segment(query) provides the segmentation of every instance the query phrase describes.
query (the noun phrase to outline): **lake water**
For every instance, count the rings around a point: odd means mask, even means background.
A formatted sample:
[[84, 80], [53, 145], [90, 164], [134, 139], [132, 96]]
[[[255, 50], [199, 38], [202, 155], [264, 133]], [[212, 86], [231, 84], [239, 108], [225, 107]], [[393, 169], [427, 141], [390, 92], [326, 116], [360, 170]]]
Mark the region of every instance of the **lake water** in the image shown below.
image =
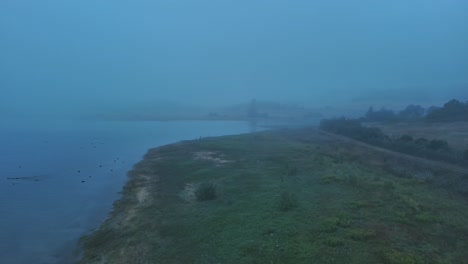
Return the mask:
[[77, 239], [82, 235], [99, 226], [109, 213], [115, 200], [119, 198], [119, 193], [127, 179], [127, 173], [135, 163], [141, 160], [147, 149], [183, 140], [195, 139], [202, 137], [245, 133], [251, 130], [250, 124], [243, 122], [211, 121], [155, 122], [134, 122], [46, 121], [41, 120], [31, 121], [4, 120], [1, 125], [0, 140], [0, 263], [18, 264], [29, 263], [61, 263], [70, 261], [71, 252], [76, 248]]

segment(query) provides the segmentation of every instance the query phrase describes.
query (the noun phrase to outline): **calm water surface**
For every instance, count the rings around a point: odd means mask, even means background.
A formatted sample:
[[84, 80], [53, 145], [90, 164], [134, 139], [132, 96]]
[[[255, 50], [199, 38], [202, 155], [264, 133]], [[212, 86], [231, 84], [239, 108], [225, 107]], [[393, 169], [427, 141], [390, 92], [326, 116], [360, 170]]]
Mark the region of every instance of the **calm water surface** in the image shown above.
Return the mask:
[[184, 140], [195, 139], [201, 137], [244, 133], [250, 131], [251, 127], [245, 122], [204, 121], [162, 122], [116, 122], [62, 121], [49, 122], [8, 120], [1, 124], [0, 139], [0, 263], [20, 264], [27, 263], [57, 263], [70, 262], [70, 257], [80, 236], [99, 226], [111, 210], [112, 202], [119, 198], [119, 193], [127, 178], [126, 174], [143, 156], [149, 148]]

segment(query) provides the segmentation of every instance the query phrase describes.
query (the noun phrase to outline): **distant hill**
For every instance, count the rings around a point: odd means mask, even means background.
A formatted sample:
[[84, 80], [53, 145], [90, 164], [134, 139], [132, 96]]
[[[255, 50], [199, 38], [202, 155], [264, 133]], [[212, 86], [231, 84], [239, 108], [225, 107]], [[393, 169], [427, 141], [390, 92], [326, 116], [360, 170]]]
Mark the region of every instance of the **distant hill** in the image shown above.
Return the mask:
[[249, 110], [255, 103], [255, 114], [257, 118], [280, 119], [288, 119], [292, 118], [297, 119], [318, 118], [322, 117], [322, 114], [311, 108], [306, 107], [298, 104], [290, 103], [271, 102], [265, 101], [253, 101], [251, 102], [238, 104], [220, 108], [215, 110], [218, 115], [227, 116], [241, 118], [249, 118]]
[[[249, 115], [249, 110], [252, 106], [252, 102], [243, 103], [220, 107], [186, 105], [178, 103], [160, 102], [156, 102], [152, 104], [126, 106], [98, 109], [91, 114], [86, 115], [85, 118], [94, 119], [129, 120], [246, 120], [254, 117]], [[322, 116], [320, 113], [309, 108], [296, 104], [290, 103], [268, 102], [255, 101], [255, 119], [273, 119], [292, 120], [317, 119]]]

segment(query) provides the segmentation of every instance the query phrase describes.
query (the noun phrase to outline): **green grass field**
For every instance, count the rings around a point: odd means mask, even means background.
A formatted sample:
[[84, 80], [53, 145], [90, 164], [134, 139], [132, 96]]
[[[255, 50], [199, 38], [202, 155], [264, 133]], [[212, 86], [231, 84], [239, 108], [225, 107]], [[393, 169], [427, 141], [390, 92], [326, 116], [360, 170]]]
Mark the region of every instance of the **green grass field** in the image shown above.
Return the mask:
[[[424, 164], [404, 162], [373, 150], [343, 142], [312, 129], [272, 131], [183, 142], [150, 150], [143, 161], [136, 165], [123, 192], [122, 199], [116, 202], [112, 214], [99, 230], [82, 238], [83, 256], [80, 263], [326, 263], [468, 263], [468, 197], [461, 192], [460, 183], [468, 176], [443, 169], [426, 168]], [[215, 186], [216, 198], [199, 201], [197, 189], [208, 184]], [[415, 175], [431, 169], [431, 178], [409, 177], [396, 173], [402, 170], [411, 171]]]

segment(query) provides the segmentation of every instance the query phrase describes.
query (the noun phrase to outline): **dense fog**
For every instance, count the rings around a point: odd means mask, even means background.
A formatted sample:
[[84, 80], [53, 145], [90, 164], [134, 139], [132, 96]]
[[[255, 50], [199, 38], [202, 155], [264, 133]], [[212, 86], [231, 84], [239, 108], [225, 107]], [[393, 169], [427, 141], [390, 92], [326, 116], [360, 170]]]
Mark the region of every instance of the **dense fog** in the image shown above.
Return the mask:
[[440, 104], [452, 98], [466, 99], [468, 86], [468, 2], [461, 0], [352, 1], [348, 0], [320, 1], [293, 0], [289, 1], [267, 0], [233, 1], [194, 0], [120, 1], [2, 0], [0, 4], [0, 85], [1, 89], [0, 110], [3, 115], [24, 116], [43, 114], [87, 114], [111, 109], [161, 105], [222, 106], [257, 100], [294, 103], [314, 107], [333, 106], [361, 106], [364, 110], [371, 104], [388, 106], [412, 103], [425, 104]]

